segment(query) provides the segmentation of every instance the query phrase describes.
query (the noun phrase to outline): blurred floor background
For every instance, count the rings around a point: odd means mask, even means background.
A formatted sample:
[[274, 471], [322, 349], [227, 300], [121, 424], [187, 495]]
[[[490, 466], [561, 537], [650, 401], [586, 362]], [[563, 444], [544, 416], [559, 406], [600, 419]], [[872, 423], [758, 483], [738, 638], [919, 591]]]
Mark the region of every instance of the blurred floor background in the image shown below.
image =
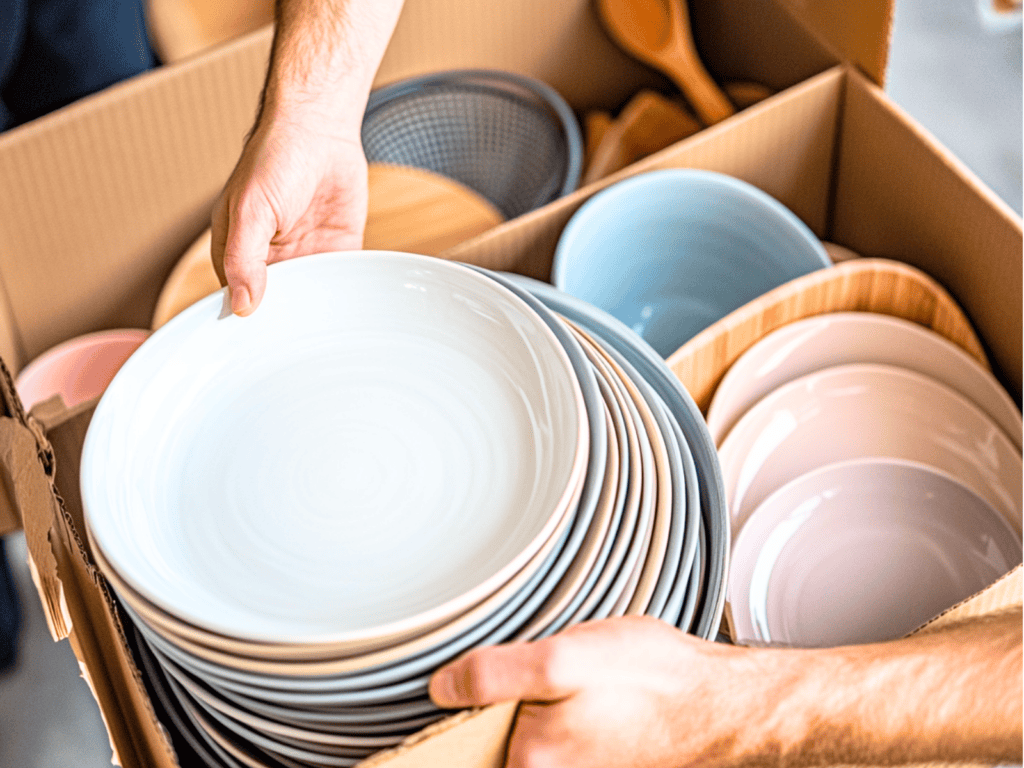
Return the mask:
[[[1019, 214], [1022, 209], [1022, 40], [1020, 27], [1000, 30], [984, 20], [974, 0], [897, 0], [886, 90], [892, 98], [939, 139]], [[27, 570], [23, 536], [15, 535], [8, 538], [8, 548], [25, 611], [20, 660], [14, 671], [0, 675], [0, 766], [7, 768], [99, 768], [111, 765], [111, 751], [98, 710], [67, 643], [52, 643]]]

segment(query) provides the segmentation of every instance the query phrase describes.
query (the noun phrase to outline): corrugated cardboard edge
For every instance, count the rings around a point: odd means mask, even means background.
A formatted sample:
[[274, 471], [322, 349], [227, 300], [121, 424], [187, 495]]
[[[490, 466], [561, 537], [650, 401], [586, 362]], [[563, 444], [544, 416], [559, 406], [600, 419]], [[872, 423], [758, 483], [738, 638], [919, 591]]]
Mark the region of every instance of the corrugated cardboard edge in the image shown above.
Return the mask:
[[[0, 395], [6, 414], [0, 416], [0, 461], [7, 490], [24, 523], [30, 566], [50, 631], [55, 640], [68, 639], [98, 704], [108, 732], [115, 761], [127, 765], [177, 765], [172, 749], [145, 693], [138, 670], [134, 668], [121, 625], [102, 577], [89, 561], [87, 548], [79, 534], [81, 515], [68, 512], [54, 482], [60, 471], [54, 457], [80, 455], [81, 442], [92, 411], [91, 406], [70, 411], [67, 418], [51, 428], [50, 435], [59, 441], [67, 436], [73, 444], [54, 449], [37, 421], [26, 415], [14, 392], [8, 370], [0, 360]], [[124, 718], [125, 711], [140, 713], [136, 717]]]
[[974, 618], [1024, 606], [1024, 566], [1018, 565], [1009, 572], [984, 590], [962, 601], [925, 624], [913, 633], [933, 630]]
[[500, 768], [504, 764], [507, 742], [517, 710], [518, 702], [512, 701], [472, 710], [466, 710], [425, 728], [395, 748], [377, 753], [359, 764], [359, 768], [375, 768], [386, 765], [390, 768], [420, 768], [428, 766], [458, 765], [467, 768]]

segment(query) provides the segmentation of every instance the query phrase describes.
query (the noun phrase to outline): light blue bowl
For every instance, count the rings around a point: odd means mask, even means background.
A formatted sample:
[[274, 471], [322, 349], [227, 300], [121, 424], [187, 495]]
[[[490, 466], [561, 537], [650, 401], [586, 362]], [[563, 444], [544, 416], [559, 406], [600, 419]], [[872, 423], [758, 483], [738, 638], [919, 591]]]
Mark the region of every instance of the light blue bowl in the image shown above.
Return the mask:
[[554, 256], [552, 282], [562, 290], [607, 311], [642, 336], [665, 358], [696, 334], [739, 307], [783, 283], [831, 264], [824, 247], [814, 233], [784, 205], [754, 186], [725, 174], [688, 169], [669, 169], [642, 174], [619, 182], [594, 195], [574, 214], [561, 235]]

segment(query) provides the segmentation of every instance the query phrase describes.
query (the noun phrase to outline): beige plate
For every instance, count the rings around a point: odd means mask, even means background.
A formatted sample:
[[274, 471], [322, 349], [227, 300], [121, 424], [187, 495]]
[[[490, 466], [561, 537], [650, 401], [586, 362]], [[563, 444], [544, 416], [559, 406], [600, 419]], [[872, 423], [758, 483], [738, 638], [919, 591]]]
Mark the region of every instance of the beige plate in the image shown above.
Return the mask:
[[[491, 203], [474, 191], [446, 177], [421, 169], [402, 166], [372, 164], [368, 171], [369, 208], [364, 236], [364, 249], [402, 251], [434, 256], [503, 222], [503, 216]], [[208, 229], [188, 249], [171, 272], [158, 298], [151, 326], [155, 330], [191, 304], [222, 288], [210, 261], [211, 233]]]
[[[625, 584], [625, 588], [612, 605], [611, 615], [643, 614], [655, 589], [667, 546], [671, 508], [671, 495], [667, 448], [646, 402], [625, 373], [586, 332], [570, 323], [587, 350], [594, 355], [603, 368], [604, 375], [613, 377], [614, 382], [622, 391], [628, 410], [637, 426], [637, 435], [640, 442], [642, 461], [637, 466], [642, 468], [642, 498], [639, 524], [642, 528], [643, 539], [638, 541], [636, 532], [622, 568], [629, 568], [630, 576]], [[667, 497], [664, 492], [666, 484], [669, 485]]]
[[[618, 497], [620, 460], [617, 441], [609, 439], [607, 449], [607, 462], [604, 480], [592, 521], [576, 555], [551, 595], [525, 626], [512, 640], [523, 641], [534, 639], [547, 629], [579, 593], [587, 579], [591, 574], [600, 551], [608, 535], [615, 509], [614, 505]], [[608, 436], [614, 435], [614, 425], [606, 403], [604, 409]]]
[[625, 472], [620, 478], [614, 503], [619, 515], [618, 521], [611, 533], [613, 539], [609, 553], [600, 573], [589, 594], [569, 619], [570, 624], [591, 618], [591, 612], [606, 596], [627, 555], [640, 514], [643, 469], [640, 444], [636, 426], [627, 409], [626, 397], [602, 358], [593, 348], [587, 337], [579, 336], [581, 345], [595, 369], [602, 395], [611, 414], [614, 427], [614, 441]]

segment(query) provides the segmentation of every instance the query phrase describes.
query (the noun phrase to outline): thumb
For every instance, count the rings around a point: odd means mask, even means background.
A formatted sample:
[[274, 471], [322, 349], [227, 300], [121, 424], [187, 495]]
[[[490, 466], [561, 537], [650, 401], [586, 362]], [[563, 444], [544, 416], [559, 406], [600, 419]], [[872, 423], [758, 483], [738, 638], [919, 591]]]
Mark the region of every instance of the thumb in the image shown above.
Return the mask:
[[456, 708], [485, 705], [509, 700], [554, 701], [569, 697], [577, 688], [568, 682], [574, 677], [571, 660], [557, 650], [561, 647], [556, 639], [545, 639], [537, 642], [478, 648], [440, 669], [431, 678], [429, 688], [431, 699], [441, 708]]
[[232, 312], [242, 316], [250, 315], [260, 303], [266, 288], [266, 271], [271, 241], [277, 230], [276, 221], [268, 209], [264, 211], [237, 208], [232, 212], [226, 204], [218, 206], [212, 221], [212, 255], [215, 269], [222, 282], [229, 286]]

